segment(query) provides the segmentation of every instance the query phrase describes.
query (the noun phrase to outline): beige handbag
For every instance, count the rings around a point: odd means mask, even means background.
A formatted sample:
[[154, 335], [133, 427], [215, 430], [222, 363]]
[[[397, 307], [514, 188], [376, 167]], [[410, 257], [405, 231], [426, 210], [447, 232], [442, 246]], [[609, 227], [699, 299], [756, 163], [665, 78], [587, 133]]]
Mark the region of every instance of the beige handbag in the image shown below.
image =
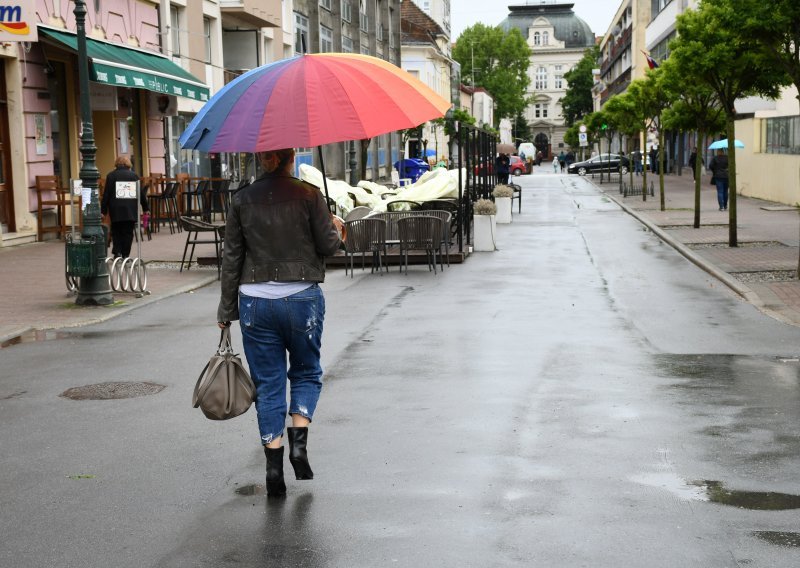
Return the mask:
[[222, 330], [221, 337], [217, 353], [213, 356], [201, 373], [194, 390], [192, 403], [194, 408], [200, 408], [207, 418], [214, 420], [224, 420], [232, 418], [244, 413], [248, 410], [255, 398], [255, 387], [253, 382], [238, 356], [233, 353], [229, 326]]

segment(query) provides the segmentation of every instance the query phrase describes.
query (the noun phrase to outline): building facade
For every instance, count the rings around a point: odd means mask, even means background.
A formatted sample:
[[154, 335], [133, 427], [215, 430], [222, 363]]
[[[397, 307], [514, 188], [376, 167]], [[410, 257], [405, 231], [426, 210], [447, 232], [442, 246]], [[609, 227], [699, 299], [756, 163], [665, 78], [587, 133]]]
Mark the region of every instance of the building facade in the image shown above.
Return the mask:
[[586, 50], [595, 44], [595, 37], [589, 26], [573, 12], [573, 3], [509, 5], [510, 14], [500, 25], [505, 29], [518, 28], [532, 50], [529, 69], [530, 83], [528, 94], [532, 101], [525, 114], [531, 129], [534, 144], [544, 157], [549, 158], [565, 149], [564, 136], [567, 129], [562, 112], [561, 101], [568, 87], [564, 74], [573, 68], [583, 56]]
[[[35, 240], [39, 225], [54, 224], [57, 211], [50, 206], [38, 217], [37, 176], [55, 176], [59, 185], [66, 188], [70, 179], [79, 178], [80, 160], [79, 148], [81, 121], [76, 28], [73, 3], [38, 0], [35, 5], [35, 23], [38, 41], [5, 43], [0, 51], [0, 120], [2, 173], [0, 187], [0, 223], [3, 246]], [[97, 167], [101, 176], [112, 170], [117, 155], [130, 155], [136, 172], [142, 175], [167, 172], [169, 139], [167, 120], [183, 109], [196, 112], [212, 93], [207, 81], [214, 73], [208, 73], [204, 62], [167, 55], [164, 42], [162, 14], [166, 11], [166, 3], [150, 0], [110, 0], [106, 2], [87, 3], [86, 28], [91, 103]], [[218, 16], [216, 5], [198, 0], [187, 0], [187, 5], [207, 8], [210, 16]], [[212, 54], [215, 49], [207, 43], [195, 42]]]
[[624, 0], [618, 8], [607, 31], [599, 44], [600, 49], [599, 82], [595, 84], [596, 109], [600, 108], [610, 97], [624, 92], [632, 81], [645, 76], [646, 70], [649, 69], [645, 54], [647, 50], [645, 35], [651, 12], [651, 0]]
[[[451, 100], [451, 76], [453, 65], [449, 33], [414, 2], [404, 1], [401, 5], [401, 22], [402, 68], [421, 81], [446, 100]], [[436, 162], [448, 158], [449, 154], [448, 142], [443, 127], [433, 122], [428, 122], [423, 126], [421, 138], [412, 138], [407, 141], [407, 146], [404, 150], [407, 157], [421, 157]]]

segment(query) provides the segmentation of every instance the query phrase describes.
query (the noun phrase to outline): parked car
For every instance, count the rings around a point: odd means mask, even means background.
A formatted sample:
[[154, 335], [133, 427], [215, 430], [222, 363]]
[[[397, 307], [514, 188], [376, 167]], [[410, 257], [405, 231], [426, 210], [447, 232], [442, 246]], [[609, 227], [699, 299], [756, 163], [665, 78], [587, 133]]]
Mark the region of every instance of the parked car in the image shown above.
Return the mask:
[[623, 174], [628, 173], [629, 161], [627, 157], [616, 154], [607, 154], [598, 155], [588, 160], [573, 163], [568, 166], [568, 173], [572, 174], [575, 173], [582, 176], [588, 173], [599, 172], [619, 172]]
[[[530, 163], [523, 161], [518, 155], [510, 155], [510, 163], [509, 170], [510, 174], [515, 176], [530, 173]], [[484, 167], [483, 164], [475, 164], [474, 171], [475, 175], [482, 175]], [[494, 163], [489, 163], [488, 173], [491, 174], [494, 172]]]

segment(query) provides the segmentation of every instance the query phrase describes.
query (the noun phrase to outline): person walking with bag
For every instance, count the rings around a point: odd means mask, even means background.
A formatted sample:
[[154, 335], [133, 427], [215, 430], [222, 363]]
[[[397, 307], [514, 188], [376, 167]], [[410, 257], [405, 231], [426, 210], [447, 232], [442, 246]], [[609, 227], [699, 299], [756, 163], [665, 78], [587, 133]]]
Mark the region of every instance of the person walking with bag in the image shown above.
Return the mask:
[[719, 210], [723, 211], [727, 210], [729, 183], [728, 157], [722, 149], [718, 149], [716, 154], [712, 159], [708, 167], [712, 172], [712, 179], [717, 191]]
[[[314, 479], [307, 455], [308, 432], [322, 387], [320, 355], [325, 307], [324, 297], [319, 285], [325, 278], [324, 257], [333, 255], [340, 247], [339, 224], [335, 224], [319, 189], [293, 177], [294, 149], [284, 149], [259, 153], [258, 157], [265, 172], [263, 176], [234, 194], [225, 227], [225, 248], [221, 273], [221, 297], [217, 315], [218, 324], [222, 329], [238, 318], [241, 328], [245, 353], [256, 390], [255, 403], [261, 440], [266, 456], [266, 481], [268, 497], [276, 497], [287, 493], [283, 473], [284, 448], [282, 442], [287, 410], [293, 426], [287, 428], [290, 460], [297, 480]], [[290, 401], [287, 408], [287, 378], [290, 385]]]
[[[112, 256], [128, 258], [131, 250], [134, 234], [134, 229], [139, 216], [139, 211], [136, 196], [136, 183], [139, 179], [136, 173], [131, 170], [132, 165], [130, 159], [122, 154], [115, 159], [115, 169], [107, 175], [105, 182], [101, 205], [101, 215], [109, 215], [111, 223]], [[149, 211], [146, 192], [140, 190], [139, 196], [142, 209], [145, 213]]]

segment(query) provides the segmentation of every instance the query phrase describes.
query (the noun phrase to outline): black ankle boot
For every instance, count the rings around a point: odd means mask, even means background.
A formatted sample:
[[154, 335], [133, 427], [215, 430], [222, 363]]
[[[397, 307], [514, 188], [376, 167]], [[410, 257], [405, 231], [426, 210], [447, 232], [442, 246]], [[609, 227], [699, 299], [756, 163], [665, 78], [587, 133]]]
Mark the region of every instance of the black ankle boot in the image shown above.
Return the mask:
[[270, 448], [264, 446], [266, 458], [266, 479], [267, 493], [269, 497], [281, 496], [286, 494], [286, 486], [284, 481], [283, 466], [284, 447], [276, 448]]
[[307, 451], [308, 427], [288, 427], [287, 430], [290, 449], [289, 456], [290, 463], [292, 464], [297, 480], [309, 480], [313, 479], [313, 473], [308, 462]]

